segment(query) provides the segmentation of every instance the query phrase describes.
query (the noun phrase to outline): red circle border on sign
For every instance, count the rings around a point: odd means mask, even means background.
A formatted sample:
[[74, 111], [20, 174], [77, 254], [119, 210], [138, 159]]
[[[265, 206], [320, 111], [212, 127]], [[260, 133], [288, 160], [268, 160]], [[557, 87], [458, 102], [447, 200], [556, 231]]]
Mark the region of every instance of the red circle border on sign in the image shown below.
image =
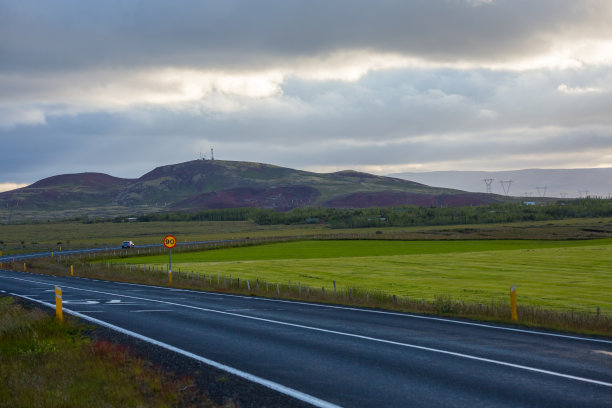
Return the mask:
[[[163, 244], [166, 248], [170, 249], [176, 246], [177, 241], [175, 237], [172, 235], [166, 235], [163, 240]], [[167, 242], [170, 238], [173, 242], [173, 244], [167, 244]]]

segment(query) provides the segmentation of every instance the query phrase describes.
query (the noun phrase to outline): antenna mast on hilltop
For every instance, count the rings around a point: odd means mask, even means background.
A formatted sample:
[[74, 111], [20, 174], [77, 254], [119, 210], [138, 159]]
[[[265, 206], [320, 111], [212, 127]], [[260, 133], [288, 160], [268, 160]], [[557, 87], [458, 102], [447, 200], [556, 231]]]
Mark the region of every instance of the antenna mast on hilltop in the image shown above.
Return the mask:
[[512, 180], [508, 180], [506, 181], [500, 181], [500, 183], [504, 192], [504, 193], [507, 197], [512, 183]]
[[494, 179], [492, 178], [487, 178], [482, 180], [486, 183], [486, 193], [490, 194], [492, 193], [491, 189], [491, 185]]

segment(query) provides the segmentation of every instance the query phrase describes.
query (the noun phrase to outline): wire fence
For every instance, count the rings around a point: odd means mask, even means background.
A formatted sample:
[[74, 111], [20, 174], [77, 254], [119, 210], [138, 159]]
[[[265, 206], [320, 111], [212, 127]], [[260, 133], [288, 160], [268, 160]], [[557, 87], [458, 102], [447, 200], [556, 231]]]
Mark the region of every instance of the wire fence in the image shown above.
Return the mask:
[[[163, 267], [152, 265], [117, 262], [122, 256], [132, 256], [134, 250], [124, 251], [112, 251], [105, 255], [115, 260], [109, 260], [94, 254], [62, 256], [32, 260], [24, 263], [12, 263], [0, 265], [3, 268], [66, 276], [72, 274], [76, 276], [180, 288], [283, 299], [400, 311], [479, 319], [512, 323], [509, 299], [492, 299], [487, 302], [467, 302], [442, 294], [430, 299], [402, 296], [389, 292], [345, 285], [332, 281], [325, 285], [316, 285], [300, 281], [272, 281], [258, 278], [254, 279], [222, 274], [218, 272], [204, 273], [177, 268], [170, 272], [167, 265]], [[612, 317], [598, 308], [591, 310], [555, 310], [537, 306], [518, 304], [519, 323], [533, 326], [612, 336]], [[168, 252], [157, 248], [143, 250], [144, 255]], [[252, 244], [251, 240], [240, 244]], [[269, 241], [279, 242], [278, 238]], [[223, 243], [201, 245], [219, 245]], [[231, 245], [238, 244], [235, 240]]]

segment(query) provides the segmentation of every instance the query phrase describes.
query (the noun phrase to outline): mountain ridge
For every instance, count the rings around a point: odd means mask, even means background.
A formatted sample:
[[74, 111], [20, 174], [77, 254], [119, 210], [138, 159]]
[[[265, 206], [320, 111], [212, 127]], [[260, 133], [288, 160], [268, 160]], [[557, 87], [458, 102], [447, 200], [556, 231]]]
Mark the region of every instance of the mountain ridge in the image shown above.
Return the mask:
[[504, 197], [489, 194], [471, 193], [453, 189], [434, 187], [408, 180], [348, 170], [331, 173], [317, 173], [260, 163], [216, 160], [194, 160], [181, 163], [159, 166], [135, 179], [120, 178], [101, 173], [77, 173], [52, 176], [38, 181], [26, 187], [0, 193], [0, 207], [18, 207], [23, 210], [50, 211], [70, 210], [77, 213], [90, 214], [93, 208], [115, 208], [119, 210], [144, 212], [148, 207], [151, 212], [164, 210], [183, 211], [194, 211], [221, 208], [250, 207], [270, 208], [281, 211], [310, 206], [345, 208], [364, 208], [376, 206], [418, 205], [433, 206], [477, 205], [505, 201]]

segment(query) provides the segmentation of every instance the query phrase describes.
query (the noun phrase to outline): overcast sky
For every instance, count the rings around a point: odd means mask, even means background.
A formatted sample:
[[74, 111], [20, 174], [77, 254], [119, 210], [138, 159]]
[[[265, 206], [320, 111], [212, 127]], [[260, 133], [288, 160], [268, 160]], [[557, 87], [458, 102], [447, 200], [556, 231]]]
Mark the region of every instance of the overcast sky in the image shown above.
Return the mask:
[[0, 182], [4, 189], [57, 174], [93, 171], [135, 179], [156, 166], [193, 160], [214, 150], [216, 159], [255, 161], [320, 172], [352, 169], [381, 174], [409, 171], [464, 170], [504, 170], [530, 168], [612, 167], [612, 0], [222, 0], [217, 1], [157, 0], [0, 0]]

